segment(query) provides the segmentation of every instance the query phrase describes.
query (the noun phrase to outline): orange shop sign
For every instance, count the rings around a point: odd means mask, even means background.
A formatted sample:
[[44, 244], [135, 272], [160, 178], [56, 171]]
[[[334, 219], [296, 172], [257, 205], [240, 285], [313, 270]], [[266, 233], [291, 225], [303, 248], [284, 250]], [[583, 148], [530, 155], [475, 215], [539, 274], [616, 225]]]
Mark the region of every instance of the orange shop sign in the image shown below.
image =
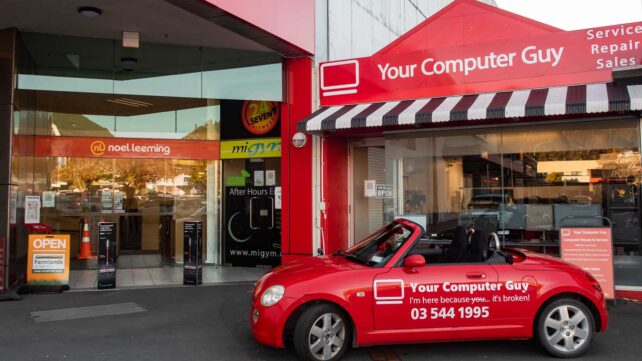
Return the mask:
[[[103, 158], [141, 158], [207, 160], [214, 160], [219, 159], [219, 141], [178, 140], [141, 139], [121, 138], [99, 138], [34, 136], [34, 155], [38, 157], [80, 157]], [[18, 136], [13, 152], [20, 155], [29, 155], [22, 154], [23, 144], [30, 141], [30, 137]]]
[[51, 235], [33, 234], [29, 235], [28, 248], [27, 281], [29, 285], [67, 285], [69, 281], [70, 235]]
[[279, 121], [280, 111], [279, 103], [271, 101], [247, 101], [243, 103], [242, 112], [242, 122], [247, 131], [255, 135], [261, 135], [266, 134], [273, 130]]

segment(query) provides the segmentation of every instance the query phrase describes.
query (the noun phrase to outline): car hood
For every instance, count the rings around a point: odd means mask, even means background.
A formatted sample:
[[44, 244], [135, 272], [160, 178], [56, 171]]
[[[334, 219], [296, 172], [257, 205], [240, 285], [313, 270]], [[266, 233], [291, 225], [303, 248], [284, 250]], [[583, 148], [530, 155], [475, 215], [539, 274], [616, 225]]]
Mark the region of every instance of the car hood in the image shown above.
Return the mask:
[[273, 285], [278, 284], [288, 287], [293, 284], [301, 282], [308, 281], [334, 273], [367, 268], [366, 266], [348, 260], [340, 256], [333, 256], [313, 257], [308, 257], [293, 261], [278, 267], [269, 272], [258, 281], [254, 291], [255, 295], [259, 293], [264, 289]]

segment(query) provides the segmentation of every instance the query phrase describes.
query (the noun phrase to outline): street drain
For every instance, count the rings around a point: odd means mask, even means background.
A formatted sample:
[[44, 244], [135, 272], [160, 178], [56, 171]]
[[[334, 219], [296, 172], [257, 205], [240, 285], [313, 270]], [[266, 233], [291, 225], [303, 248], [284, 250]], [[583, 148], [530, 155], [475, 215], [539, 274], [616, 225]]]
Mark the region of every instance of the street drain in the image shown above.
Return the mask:
[[144, 312], [148, 310], [132, 302], [127, 303], [122, 303], [94, 306], [60, 309], [54, 310], [29, 312], [31, 317], [36, 323], [59, 321], [107, 316], [109, 316]]

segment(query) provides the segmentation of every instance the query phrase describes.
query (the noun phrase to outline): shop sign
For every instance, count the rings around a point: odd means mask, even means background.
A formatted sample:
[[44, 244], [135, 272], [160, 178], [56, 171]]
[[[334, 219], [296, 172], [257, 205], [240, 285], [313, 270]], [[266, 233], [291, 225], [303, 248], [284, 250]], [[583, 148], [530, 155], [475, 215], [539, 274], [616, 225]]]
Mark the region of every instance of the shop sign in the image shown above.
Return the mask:
[[225, 185], [228, 186], [237, 186], [244, 187], [247, 183], [247, 179], [251, 176], [249, 172], [244, 169], [239, 176], [233, 176], [231, 175], [226, 177]]
[[[136, 158], [210, 160], [219, 159], [219, 141], [171, 140], [141, 139], [113, 138], [56, 137], [44, 136], [36, 136], [34, 141], [35, 147], [33, 155], [37, 157], [79, 157], [102, 158]], [[22, 139], [19, 135], [13, 150], [17, 155], [31, 155], [19, 153], [22, 148], [18, 146]]]
[[224, 219], [225, 223], [224, 227], [225, 263], [230, 263], [235, 266], [278, 265], [280, 261], [281, 223], [281, 210], [276, 198], [280, 198], [280, 188], [274, 187], [231, 187], [225, 187], [224, 202], [225, 208]]
[[70, 239], [70, 235], [56, 235], [30, 234], [28, 240], [28, 254], [27, 277], [28, 284], [33, 285], [67, 285], [69, 280], [69, 271]]
[[281, 157], [281, 138], [267, 138], [265, 139], [251, 139], [243, 140], [221, 141], [220, 144], [220, 153], [221, 159], [236, 159], [259, 158], [266, 158]]
[[615, 298], [613, 264], [612, 237], [612, 228], [604, 227], [602, 228], [560, 228], [561, 250], [561, 257], [566, 261], [576, 265], [588, 272], [599, 282], [607, 299], [611, 299]]
[[280, 108], [279, 103], [271, 101], [244, 101], [242, 109], [242, 122], [246, 130], [255, 135], [262, 135], [268, 133], [274, 129], [279, 120], [279, 110]]
[[[467, 2], [455, 2], [445, 10], [430, 18], [417, 28], [370, 57], [328, 62], [320, 64], [320, 99], [323, 106], [448, 96], [612, 81], [611, 69], [642, 64], [642, 22], [573, 31], [566, 31], [544, 26], [535, 26], [527, 19], [482, 5], [472, 14], [465, 14]], [[507, 32], [506, 24], [511, 24], [517, 34], [531, 33], [535, 35], [488, 41], [483, 39], [498, 39], [497, 34]], [[446, 34], [446, 26], [450, 27], [449, 33], [460, 35], [438, 37], [431, 34]], [[497, 21], [498, 16], [509, 18], [505, 21]], [[475, 43], [470, 43], [469, 38], [480, 39]], [[468, 21], [477, 27], [469, 26]]]
[[393, 186], [391, 185], [387, 185], [377, 184], [376, 187], [376, 197], [379, 198], [393, 198]]
[[229, 100], [221, 100], [220, 105], [220, 140], [239, 140], [267, 138], [276, 138], [280, 137], [280, 123], [281, 103], [277, 102], [251, 100], [253, 101]]

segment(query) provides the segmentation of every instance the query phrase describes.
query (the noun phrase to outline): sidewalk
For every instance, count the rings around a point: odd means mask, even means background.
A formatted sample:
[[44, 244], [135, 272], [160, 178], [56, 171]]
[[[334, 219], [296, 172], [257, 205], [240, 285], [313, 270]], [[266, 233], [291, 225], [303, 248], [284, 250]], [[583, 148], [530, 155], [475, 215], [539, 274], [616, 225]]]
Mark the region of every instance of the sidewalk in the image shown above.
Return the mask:
[[[174, 267], [141, 268], [125, 269], [117, 269], [116, 285], [118, 289], [127, 288], [158, 287], [179, 286], [183, 284], [183, 268], [179, 266]], [[252, 268], [217, 266], [205, 266], [203, 269], [203, 284], [214, 284], [244, 282], [254, 282], [269, 270], [265, 268]], [[97, 270], [71, 270], [69, 284], [71, 291], [84, 291], [93, 289], [97, 289]]]

